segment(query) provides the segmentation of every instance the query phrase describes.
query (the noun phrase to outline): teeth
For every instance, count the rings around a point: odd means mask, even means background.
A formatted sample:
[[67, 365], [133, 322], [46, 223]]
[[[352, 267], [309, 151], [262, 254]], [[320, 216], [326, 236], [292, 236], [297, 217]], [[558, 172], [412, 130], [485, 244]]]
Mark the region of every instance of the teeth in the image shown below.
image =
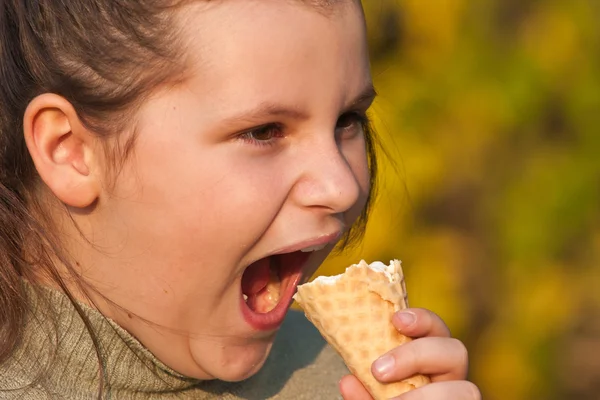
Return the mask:
[[311, 252], [320, 250], [326, 247], [327, 244], [322, 244], [324, 245], [317, 245], [305, 248], [300, 250], [302, 252]]
[[243, 297], [246, 302], [248, 298], [249, 297], [245, 294], [243, 294]]

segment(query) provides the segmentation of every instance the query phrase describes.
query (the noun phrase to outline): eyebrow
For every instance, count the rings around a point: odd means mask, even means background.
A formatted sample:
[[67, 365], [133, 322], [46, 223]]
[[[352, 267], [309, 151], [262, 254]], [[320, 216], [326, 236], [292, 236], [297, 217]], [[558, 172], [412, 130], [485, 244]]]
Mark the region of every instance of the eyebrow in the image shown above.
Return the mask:
[[[222, 122], [227, 125], [234, 125], [242, 123], [251, 123], [264, 120], [275, 117], [283, 117], [295, 120], [306, 120], [310, 117], [306, 112], [294, 107], [288, 107], [268, 102], [263, 102], [253, 109], [240, 113], [240, 114], [226, 119]], [[343, 110], [346, 111], [360, 105], [372, 102], [378, 94], [373, 85], [369, 84], [366, 88], [347, 105]]]
[[377, 96], [377, 93], [372, 83], [371, 83], [350, 103], [349, 107], [345, 107], [350, 109], [358, 105], [361, 105], [367, 103], [372, 103]]
[[304, 112], [297, 108], [289, 107], [267, 102], [263, 102], [253, 109], [243, 112], [238, 115], [227, 119], [222, 122], [228, 125], [234, 125], [240, 123], [251, 123], [275, 117], [284, 117], [296, 120], [304, 120], [308, 119], [308, 115]]

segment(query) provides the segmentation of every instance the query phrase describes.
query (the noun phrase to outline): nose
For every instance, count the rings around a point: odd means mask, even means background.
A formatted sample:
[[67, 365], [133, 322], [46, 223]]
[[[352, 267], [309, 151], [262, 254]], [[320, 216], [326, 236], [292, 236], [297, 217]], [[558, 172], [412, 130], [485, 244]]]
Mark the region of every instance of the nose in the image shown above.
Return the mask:
[[[366, 154], [362, 151], [343, 151], [336, 141], [326, 144], [322, 143], [318, 148], [313, 147], [302, 153], [299, 163], [301, 170], [301, 174], [292, 191], [293, 196], [300, 205], [307, 207], [327, 209], [332, 213], [342, 213], [347, 211], [357, 204], [361, 196], [361, 181], [365, 181], [368, 186], [368, 171], [366, 165]], [[368, 190], [364, 187], [363, 191]]]

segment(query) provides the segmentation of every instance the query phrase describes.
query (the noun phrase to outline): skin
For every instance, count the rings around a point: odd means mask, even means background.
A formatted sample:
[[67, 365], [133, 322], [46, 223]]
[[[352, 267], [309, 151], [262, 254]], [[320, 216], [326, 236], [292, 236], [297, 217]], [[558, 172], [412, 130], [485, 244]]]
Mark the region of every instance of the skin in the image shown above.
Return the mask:
[[[362, 211], [369, 188], [364, 136], [358, 116], [367, 111], [373, 98], [362, 10], [353, 2], [344, 2], [335, 13], [324, 14], [294, 2], [246, 1], [226, 1], [187, 6], [179, 19], [190, 65], [186, 82], [155, 93], [132, 118], [135, 123], [123, 136], [136, 132], [138, 136], [133, 154], [116, 177], [109, 175], [108, 161], [98, 138], [83, 125], [69, 102], [53, 94], [44, 94], [31, 101], [24, 118], [25, 138], [30, 154], [45, 185], [47, 198], [66, 205], [78, 228], [56, 206], [48, 210], [63, 233], [63, 244], [80, 267], [79, 274], [103, 296], [91, 293], [94, 306], [138, 338], [157, 358], [181, 374], [202, 379], [242, 380], [259, 371], [269, 352], [276, 332], [254, 330], [242, 317], [239, 301], [242, 272], [249, 264], [282, 248], [346, 230]], [[441, 319], [419, 310], [417, 322], [406, 334], [425, 337], [392, 352], [399, 360], [391, 374], [377, 378], [394, 381], [416, 371], [430, 373], [448, 387], [443, 398], [471, 399], [463, 396], [467, 363], [463, 345], [450, 337]], [[349, 376], [339, 386], [346, 399], [370, 399], [360, 382]], [[304, 270], [304, 280], [311, 276], [333, 247], [333, 243], [312, 254]], [[247, 133], [266, 124], [279, 124], [280, 129]], [[404, 357], [413, 347], [414, 357]]]

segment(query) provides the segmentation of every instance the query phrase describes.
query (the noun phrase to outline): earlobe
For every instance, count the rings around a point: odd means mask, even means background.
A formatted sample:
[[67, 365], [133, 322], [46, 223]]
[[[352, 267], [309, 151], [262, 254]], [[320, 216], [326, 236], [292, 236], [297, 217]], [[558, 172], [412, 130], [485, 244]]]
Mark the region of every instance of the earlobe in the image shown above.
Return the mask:
[[30, 102], [24, 116], [24, 134], [27, 147], [40, 177], [57, 198], [67, 205], [72, 207], [81, 208], [88, 207], [96, 201], [100, 193], [99, 188], [98, 176], [94, 170], [96, 158], [95, 149], [95, 137], [81, 122], [72, 105], [63, 97], [53, 94], [44, 94], [37, 97]]

